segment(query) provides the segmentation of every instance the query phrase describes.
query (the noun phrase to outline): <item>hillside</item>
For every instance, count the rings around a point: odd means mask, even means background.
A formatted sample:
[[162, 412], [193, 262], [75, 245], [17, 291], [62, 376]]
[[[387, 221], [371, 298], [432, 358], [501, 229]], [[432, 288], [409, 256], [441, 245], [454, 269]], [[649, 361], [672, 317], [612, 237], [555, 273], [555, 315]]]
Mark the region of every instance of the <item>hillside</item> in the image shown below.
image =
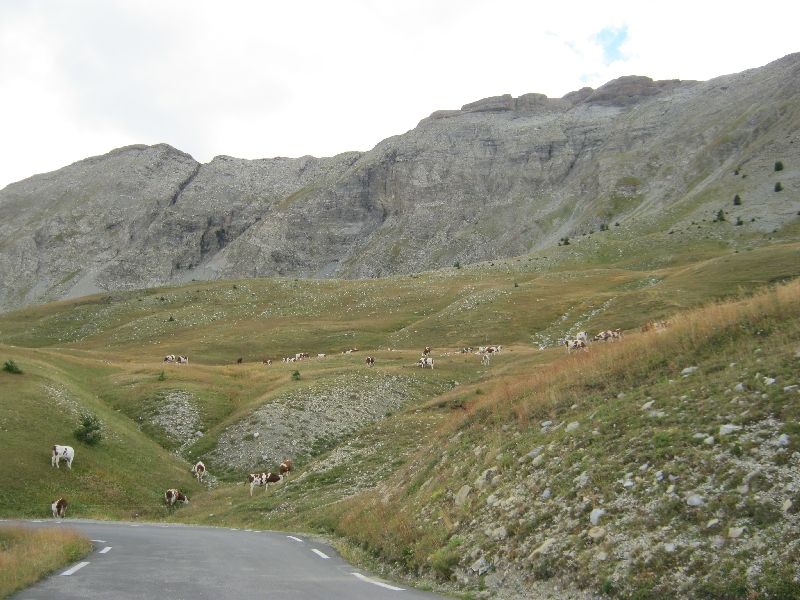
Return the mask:
[[[0, 516], [45, 517], [54, 496], [69, 497], [74, 517], [169, 519], [235, 526], [315, 531], [336, 536], [348, 556], [391, 574], [480, 596], [528, 597], [536, 591], [559, 598], [564, 590], [638, 598], [662, 592], [685, 597], [785, 597], [797, 579], [798, 434], [797, 359], [799, 295], [796, 281], [756, 297], [757, 291], [800, 276], [800, 246], [795, 225], [732, 242], [719, 232], [735, 224], [706, 222], [703, 234], [656, 232], [643, 236], [603, 230], [531, 254], [410, 275], [364, 280], [257, 279], [192, 283], [179, 287], [124, 291], [35, 306], [0, 315], [0, 361], [13, 360], [23, 374], [0, 373], [0, 444], [16, 457], [0, 464]], [[288, 481], [250, 497], [243, 483], [246, 473], [273, 469], [283, 455], [293, 456], [298, 469]], [[567, 356], [558, 341], [566, 335], [616, 327], [626, 330], [625, 340]], [[96, 446], [81, 444], [72, 435], [81, 414], [98, 415], [105, 438]], [[76, 446], [74, 470], [50, 468], [48, 449], [52, 442]], [[191, 504], [169, 514], [160, 501], [166, 487], [178, 487], [189, 493]], [[461, 347], [503, 343], [488, 367]], [[188, 469], [199, 458], [211, 472], [207, 485], [196, 484]], [[672, 322], [665, 333], [639, 333], [640, 326], [653, 318]], [[433, 346], [435, 370], [415, 367], [421, 347]], [[169, 353], [189, 354], [189, 365], [168, 365], [161, 358]], [[279, 359], [308, 351], [312, 359], [286, 365]], [[589, 521], [594, 509], [605, 510], [595, 526]], [[374, 369], [363, 364], [367, 353], [377, 357]]]
[[[458, 110], [436, 111], [409, 132], [385, 140], [366, 153], [352, 152], [329, 158], [276, 158], [250, 161], [221, 156], [204, 165], [169, 145], [125, 147], [0, 189], [0, 309], [8, 310], [49, 300], [202, 280], [262, 277], [365, 278], [382, 277], [518, 256], [601, 230], [625, 240], [667, 233], [683, 240], [703, 235], [738, 247], [797, 223], [800, 155], [800, 55], [792, 54], [763, 67], [702, 82], [654, 81], [646, 77], [623, 77], [594, 90], [586, 88], [554, 100], [539, 94], [490, 98], [467, 104]], [[729, 227], [708, 228], [722, 209]]]

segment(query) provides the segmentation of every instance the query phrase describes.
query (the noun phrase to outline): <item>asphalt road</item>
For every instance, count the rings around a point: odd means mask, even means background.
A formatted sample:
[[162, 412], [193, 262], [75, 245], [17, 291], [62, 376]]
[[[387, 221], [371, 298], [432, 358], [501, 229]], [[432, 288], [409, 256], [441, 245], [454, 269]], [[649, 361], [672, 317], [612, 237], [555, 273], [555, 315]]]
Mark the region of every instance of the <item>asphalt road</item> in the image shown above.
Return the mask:
[[285, 533], [165, 524], [103, 522], [70, 519], [61, 521], [6, 521], [5, 524], [21, 524], [33, 527], [66, 527], [76, 529], [93, 540], [94, 551], [79, 562], [62, 569], [31, 587], [12, 596], [12, 600], [132, 600], [136, 599], [183, 600], [265, 599], [374, 600], [380, 599], [417, 600], [443, 597], [381, 580], [349, 565], [329, 546], [302, 535], [292, 536]]

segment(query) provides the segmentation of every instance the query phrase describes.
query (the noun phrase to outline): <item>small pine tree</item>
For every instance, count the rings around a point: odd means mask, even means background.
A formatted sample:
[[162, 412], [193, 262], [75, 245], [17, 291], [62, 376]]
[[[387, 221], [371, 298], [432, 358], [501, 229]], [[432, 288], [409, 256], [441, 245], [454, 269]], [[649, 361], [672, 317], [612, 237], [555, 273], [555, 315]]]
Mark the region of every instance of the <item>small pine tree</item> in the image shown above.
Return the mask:
[[158, 381], [164, 381], [166, 380], [166, 376], [164, 371], [162, 370], [159, 375], [158, 377]]
[[294, 381], [299, 381], [301, 377], [300, 372], [297, 370], [295, 370], [292, 374], [292, 376], [291, 376]]
[[453, 267], [460, 270], [461, 266], [459, 261], [455, 261], [453, 264]]
[[776, 182], [775, 185], [774, 190], [775, 192], [779, 192], [783, 190], [783, 187], [781, 182]]
[[716, 222], [722, 222], [726, 220], [725, 217], [724, 210], [720, 209], [717, 214], [714, 220]]
[[774, 165], [774, 171], [778, 172], [783, 170], [784, 166], [782, 162], [783, 161], [776, 161]]
[[174, 316], [172, 315], [171, 314], [168, 320], [170, 322], [174, 322], [175, 320]]
[[742, 226], [744, 223], [741, 217], [737, 217], [736, 224], [736, 226]]
[[734, 175], [738, 176], [739, 174], [739, 170], [738, 168], [734, 171]]
[[3, 370], [10, 373], [15, 374], [22, 374], [22, 371], [16, 364], [13, 360], [9, 359], [4, 364]]
[[739, 194], [736, 194], [733, 200], [733, 204], [736, 206], [740, 206], [742, 203], [741, 198]]
[[79, 440], [89, 445], [95, 445], [100, 442], [102, 438], [101, 425], [100, 420], [94, 415], [90, 414], [86, 414], [81, 417], [81, 424], [74, 432], [75, 437]]

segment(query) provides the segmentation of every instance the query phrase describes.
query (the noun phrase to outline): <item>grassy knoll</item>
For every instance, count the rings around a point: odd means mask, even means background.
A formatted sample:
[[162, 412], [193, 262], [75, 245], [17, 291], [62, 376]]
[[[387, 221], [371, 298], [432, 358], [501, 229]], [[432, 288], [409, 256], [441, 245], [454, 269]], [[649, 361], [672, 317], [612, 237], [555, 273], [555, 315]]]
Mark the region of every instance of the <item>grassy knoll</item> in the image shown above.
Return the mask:
[[76, 561], [88, 554], [91, 549], [91, 543], [87, 538], [70, 529], [32, 529], [20, 527], [0, 526], [0, 598], [6, 598], [15, 592], [31, 585], [61, 567]]
[[[794, 576], [761, 563], [758, 571], [742, 571], [742, 565], [760, 555], [795, 568], [791, 533], [800, 501], [789, 488], [797, 443], [797, 401], [783, 388], [797, 383], [798, 285], [775, 286], [800, 275], [800, 243], [778, 239], [751, 246], [708, 239], [689, 244], [663, 234], [642, 241], [603, 231], [565, 246], [520, 257], [404, 277], [354, 281], [271, 279], [193, 283], [182, 287], [121, 292], [32, 307], [0, 316], [0, 362], [12, 360], [23, 373], [0, 372], [0, 445], [16, 457], [0, 465], [0, 515], [44, 517], [53, 498], [66, 496], [73, 517], [166, 519], [261, 528], [309, 530], [343, 537], [362, 553], [407, 574], [457, 582], [467, 590], [513, 585], [525, 590], [567, 581], [588, 590], [630, 597], [659, 593], [731, 595], [722, 584], [735, 580], [746, 593], [776, 593]], [[558, 340], [569, 333], [625, 328], [626, 340], [567, 357]], [[274, 469], [283, 454], [294, 456], [298, 470], [286, 481], [250, 496], [242, 481], [248, 472]], [[103, 423], [103, 440], [96, 446], [83, 445], [72, 436], [81, 414], [96, 414]], [[75, 446], [73, 470], [50, 468], [49, 447], [54, 443]], [[505, 346], [488, 367], [459, 348], [489, 343]], [[190, 495], [192, 504], [167, 512], [161, 494], [176, 486]], [[664, 334], [638, 333], [642, 322], [668, 317], [673, 324]], [[188, 466], [199, 458], [210, 468], [207, 485], [192, 480]], [[436, 369], [420, 369], [414, 364], [424, 346], [432, 346]], [[189, 354], [189, 365], [163, 364], [164, 354]], [[589, 537], [589, 514], [598, 507], [605, 515]], [[312, 359], [285, 365], [280, 358], [309, 351]], [[705, 503], [688, 511], [686, 498], [696, 492]], [[718, 431], [725, 424], [737, 426], [735, 438]], [[689, 378], [680, 374], [687, 365], [699, 367]], [[375, 368], [364, 365], [365, 354], [375, 355]]]

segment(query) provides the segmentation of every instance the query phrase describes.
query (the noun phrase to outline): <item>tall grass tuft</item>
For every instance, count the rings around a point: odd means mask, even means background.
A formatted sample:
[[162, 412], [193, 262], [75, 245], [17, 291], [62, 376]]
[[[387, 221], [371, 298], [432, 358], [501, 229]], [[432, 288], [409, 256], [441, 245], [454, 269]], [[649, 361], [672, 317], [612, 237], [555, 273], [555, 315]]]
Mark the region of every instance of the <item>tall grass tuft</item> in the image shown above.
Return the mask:
[[41, 529], [30, 529], [22, 527], [5, 527], [0, 527], [0, 598], [4, 598], [19, 590], [29, 586], [55, 570], [78, 560], [90, 552], [91, 542], [74, 530], [45, 528]]

